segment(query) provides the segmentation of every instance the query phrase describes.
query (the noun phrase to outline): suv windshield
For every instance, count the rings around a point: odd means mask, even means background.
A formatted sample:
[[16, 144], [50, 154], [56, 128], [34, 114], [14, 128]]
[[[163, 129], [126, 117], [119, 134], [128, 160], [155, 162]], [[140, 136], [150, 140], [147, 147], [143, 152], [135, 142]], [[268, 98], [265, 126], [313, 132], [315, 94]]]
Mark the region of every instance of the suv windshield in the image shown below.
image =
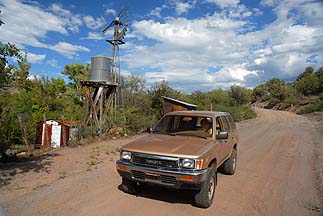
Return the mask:
[[213, 130], [212, 129], [213, 127], [212, 118], [203, 116], [193, 116], [173, 115], [168, 115], [163, 118], [158, 124], [152, 133], [167, 134], [171, 135], [194, 136], [204, 138], [208, 138], [212, 137]]

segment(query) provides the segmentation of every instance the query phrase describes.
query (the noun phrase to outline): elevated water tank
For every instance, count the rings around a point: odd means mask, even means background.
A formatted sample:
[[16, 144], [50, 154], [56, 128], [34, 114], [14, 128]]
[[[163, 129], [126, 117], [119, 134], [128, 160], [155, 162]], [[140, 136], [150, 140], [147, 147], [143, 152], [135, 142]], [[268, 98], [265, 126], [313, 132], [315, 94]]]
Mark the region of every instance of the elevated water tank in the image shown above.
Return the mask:
[[110, 58], [100, 55], [92, 57], [91, 58], [91, 69], [90, 80], [93, 81], [104, 81], [108, 82], [111, 70], [111, 62], [112, 60]]

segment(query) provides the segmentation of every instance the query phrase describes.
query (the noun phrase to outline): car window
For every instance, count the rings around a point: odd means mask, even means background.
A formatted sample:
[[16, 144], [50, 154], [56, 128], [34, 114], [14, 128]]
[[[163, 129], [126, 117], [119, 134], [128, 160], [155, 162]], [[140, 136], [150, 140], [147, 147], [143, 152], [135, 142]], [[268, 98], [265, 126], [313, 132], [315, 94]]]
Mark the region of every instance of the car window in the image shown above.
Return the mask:
[[220, 118], [221, 117], [216, 117], [216, 128], [217, 134], [219, 131], [223, 131], [224, 129], [223, 128], [223, 124]]
[[227, 117], [231, 125], [232, 129], [235, 129], [236, 127], [235, 123], [231, 115], [227, 115]]
[[167, 116], [163, 118], [162, 118], [155, 128], [153, 132], [156, 133], [167, 133], [168, 129], [169, 129], [170, 123], [172, 120], [171, 116]]
[[231, 129], [227, 120], [225, 117], [226, 116], [221, 116], [221, 119], [223, 123], [223, 130], [226, 131], [230, 131]]
[[160, 133], [164, 134], [188, 136], [193, 136], [205, 138], [211, 138], [213, 133], [213, 122], [211, 117], [205, 116], [189, 116], [175, 115], [171, 115], [163, 118], [154, 129], [153, 133]]

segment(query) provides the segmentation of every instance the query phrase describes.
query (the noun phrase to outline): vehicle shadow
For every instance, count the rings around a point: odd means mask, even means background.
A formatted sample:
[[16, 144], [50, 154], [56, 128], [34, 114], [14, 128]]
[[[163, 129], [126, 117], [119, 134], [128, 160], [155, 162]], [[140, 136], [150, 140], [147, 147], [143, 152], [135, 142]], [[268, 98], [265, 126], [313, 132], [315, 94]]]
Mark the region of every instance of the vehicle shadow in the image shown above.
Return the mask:
[[61, 154], [55, 153], [48, 153], [39, 156], [35, 156], [30, 158], [25, 158], [20, 160], [16, 162], [4, 163], [0, 163], [0, 189], [7, 185], [9, 185], [11, 181], [15, 179], [16, 175], [31, 172], [39, 173], [42, 172], [50, 173], [50, 166], [52, 162], [52, 158], [55, 157], [59, 156]]
[[[152, 185], [145, 185], [141, 192], [132, 196], [136, 196], [151, 199], [157, 200], [159, 201], [171, 203], [188, 204], [194, 205], [193, 192], [193, 191], [188, 190], [172, 189], [164, 187]], [[122, 190], [122, 186], [121, 184], [117, 187], [120, 191], [125, 192]]]

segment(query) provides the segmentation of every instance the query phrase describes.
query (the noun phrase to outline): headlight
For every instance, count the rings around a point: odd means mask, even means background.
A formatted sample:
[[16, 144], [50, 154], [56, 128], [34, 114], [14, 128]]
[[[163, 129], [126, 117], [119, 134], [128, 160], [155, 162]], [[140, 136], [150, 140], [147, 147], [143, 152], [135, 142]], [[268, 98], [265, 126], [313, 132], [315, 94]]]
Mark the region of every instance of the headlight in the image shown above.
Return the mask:
[[122, 151], [121, 154], [121, 159], [126, 160], [131, 160], [131, 152], [126, 151]]
[[195, 166], [195, 160], [193, 159], [183, 159], [182, 162], [182, 167], [185, 168], [194, 168]]
[[197, 169], [202, 169], [203, 165], [203, 159], [196, 159], [184, 158], [186, 159], [182, 159], [182, 168]]

